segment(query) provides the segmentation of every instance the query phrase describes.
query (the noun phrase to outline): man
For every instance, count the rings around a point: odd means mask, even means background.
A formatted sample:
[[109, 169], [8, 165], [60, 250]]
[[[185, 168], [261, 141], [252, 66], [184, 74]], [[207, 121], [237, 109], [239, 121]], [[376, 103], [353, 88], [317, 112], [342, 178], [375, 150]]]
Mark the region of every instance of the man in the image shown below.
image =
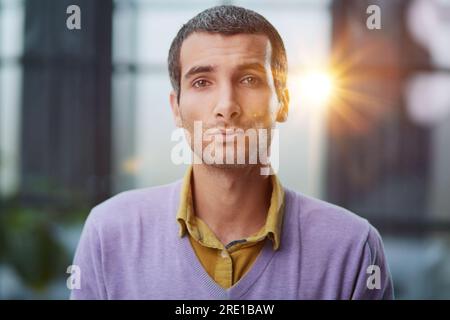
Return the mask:
[[[259, 154], [265, 143], [270, 146], [272, 135], [258, 136], [257, 148], [247, 132], [269, 130], [287, 119], [289, 96], [286, 86], [287, 60], [282, 38], [267, 20], [255, 12], [234, 6], [219, 6], [201, 12], [182, 27], [173, 41], [169, 54], [169, 71], [173, 89], [170, 95], [170, 102], [176, 125], [183, 128], [197, 161], [188, 170], [184, 179], [168, 185], [124, 192], [95, 207], [87, 219], [74, 261], [81, 271], [81, 287], [72, 291], [73, 299], [393, 299], [392, 283], [379, 234], [367, 221], [344, 209], [284, 188], [275, 174], [262, 174], [267, 163], [249, 161], [253, 154]], [[200, 146], [196, 145], [196, 124], [202, 124]]]

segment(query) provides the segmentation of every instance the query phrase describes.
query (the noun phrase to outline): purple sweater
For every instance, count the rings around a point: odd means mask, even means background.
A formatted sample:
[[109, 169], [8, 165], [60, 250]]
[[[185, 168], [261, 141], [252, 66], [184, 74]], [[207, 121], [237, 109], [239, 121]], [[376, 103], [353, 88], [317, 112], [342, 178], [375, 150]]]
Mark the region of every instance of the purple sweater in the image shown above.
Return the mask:
[[268, 240], [249, 271], [232, 288], [224, 289], [214, 282], [203, 268], [191, 246], [187, 235], [179, 238], [176, 215], [180, 197], [181, 180], [167, 185], [124, 192], [96, 206], [91, 212], [85, 224], [73, 264], [80, 267], [80, 289], [72, 289], [71, 299], [287, 299], [393, 299], [392, 281], [384, 253], [382, 241], [377, 231], [364, 219], [340, 207], [285, 189], [285, 210], [279, 250], [275, 251]]

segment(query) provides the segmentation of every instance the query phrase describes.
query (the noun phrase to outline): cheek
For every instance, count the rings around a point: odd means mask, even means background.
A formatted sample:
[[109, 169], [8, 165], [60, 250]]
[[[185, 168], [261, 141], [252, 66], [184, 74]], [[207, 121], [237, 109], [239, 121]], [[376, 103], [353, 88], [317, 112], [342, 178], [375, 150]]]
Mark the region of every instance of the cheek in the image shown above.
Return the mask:
[[273, 121], [277, 107], [277, 99], [273, 97], [272, 93], [268, 90], [262, 90], [257, 92], [247, 93], [243, 98], [241, 106], [245, 106], [245, 111], [246, 116], [252, 118], [253, 123], [260, 123], [266, 126]]
[[208, 108], [209, 104], [209, 99], [204, 97], [207, 95], [187, 93], [180, 98], [180, 105], [181, 115], [184, 121], [192, 122], [197, 120], [201, 120], [206, 118]]

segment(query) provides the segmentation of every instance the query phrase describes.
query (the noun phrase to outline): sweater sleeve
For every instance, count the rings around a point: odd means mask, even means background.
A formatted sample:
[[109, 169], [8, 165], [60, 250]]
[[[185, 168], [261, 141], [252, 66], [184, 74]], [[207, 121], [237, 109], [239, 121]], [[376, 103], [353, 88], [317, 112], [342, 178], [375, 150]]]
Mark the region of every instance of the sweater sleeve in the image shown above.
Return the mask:
[[71, 289], [70, 299], [75, 300], [82, 300], [87, 299], [91, 300], [102, 299], [106, 299], [106, 292], [103, 279], [102, 264], [102, 256], [101, 243], [93, 215], [95, 209], [91, 211], [91, 212], [85, 223], [78, 245], [75, 255], [73, 265], [78, 267], [80, 279], [80, 287]]
[[390, 300], [394, 299], [393, 285], [391, 276], [385, 255], [381, 237], [378, 232], [374, 227], [370, 226], [370, 228], [363, 250], [361, 258], [361, 263], [354, 290], [353, 289], [352, 299], [359, 300]]

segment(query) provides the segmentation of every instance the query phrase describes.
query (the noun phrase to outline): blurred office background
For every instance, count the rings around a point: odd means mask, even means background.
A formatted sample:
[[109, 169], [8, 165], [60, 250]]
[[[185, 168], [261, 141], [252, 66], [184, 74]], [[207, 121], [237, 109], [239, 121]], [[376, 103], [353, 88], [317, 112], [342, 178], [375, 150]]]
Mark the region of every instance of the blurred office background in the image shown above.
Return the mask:
[[[84, 221], [92, 206], [124, 190], [167, 183], [181, 177], [186, 167], [171, 163], [173, 122], [168, 100], [170, 88], [166, 62], [169, 45], [181, 25], [197, 13], [213, 5], [234, 4], [253, 9], [268, 18], [279, 31], [285, 42], [289, 64], [289, 84], [292, 100], [288, 122], [280, 125], [280, 178], [287, 187], [343, 206], [366, 218], [377, 227], [383, 237], [398, 299], [450, 299], [450, 0], [248, 0], [244, 1], [168, 0], [0, 0], [0, 299], [67, 299], [66, 269], [70, 265]], [[81, 8], [81, 30], [68, 30], [66, 8], [74, 3]], [[381, 29], [367, 29], [369, 5], [377, 5], [381, 11]]]

